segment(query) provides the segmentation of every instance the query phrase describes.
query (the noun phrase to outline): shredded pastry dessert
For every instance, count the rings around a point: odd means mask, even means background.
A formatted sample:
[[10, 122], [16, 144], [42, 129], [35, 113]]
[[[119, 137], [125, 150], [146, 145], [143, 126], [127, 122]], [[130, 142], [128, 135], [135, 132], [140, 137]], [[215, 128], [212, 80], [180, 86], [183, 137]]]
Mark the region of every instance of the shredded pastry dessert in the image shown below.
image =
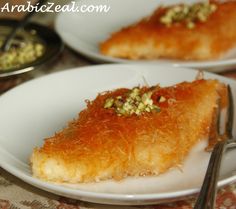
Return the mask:
[[[160, 87], [159, 85], [150, 87], [135, 87], [131, 89], [124, 88], [106, 92], [100, 94], [92, 101], [87, 101], [87, 107], [79, 113], [78, 118], [69, 122], [68, 126], [50, 138], [47, 138], [41, 148], [35, 148], [31, 157], [33, 175], [43, 180], [62, 183], [96, 182], [109, 179], [120, 180], [130, 176], [137, 176], [156, 175], [166, 172], [171, 168], [178, 167], [182, 164], [192, 147], [201, 140], [209, 136], [211, 124], [218, 106], [220, 97], [225, 98], [227, 94], [226, 86], [216, 80], [208, 80], [200, 79], [192, 82], [184, 82], [168, 87]], [[224, 105], [224, 99], [221, 99], [221, 104]]]
[[236, 19], [236, 1], [232, 0], [224, 1], [218, 1], [214, 0], [214, 1], [199, 3], [199, 2], [192, 5], [184, 4], [175, 5], [168, 7], [158, 7], [150, 17], [145, 18], [134, 24], [123, 28], [119, 31], [115, 32], [106, 40], [100, 44], [100, 50], [102, 54], [109, 56], [134, 60], [141, 59], [147, 59], [149, 60], [161, 58], [185, 60], [211, 60], [224, 58], [233, 52], [236, 47], [236, 29], [235, 25]]

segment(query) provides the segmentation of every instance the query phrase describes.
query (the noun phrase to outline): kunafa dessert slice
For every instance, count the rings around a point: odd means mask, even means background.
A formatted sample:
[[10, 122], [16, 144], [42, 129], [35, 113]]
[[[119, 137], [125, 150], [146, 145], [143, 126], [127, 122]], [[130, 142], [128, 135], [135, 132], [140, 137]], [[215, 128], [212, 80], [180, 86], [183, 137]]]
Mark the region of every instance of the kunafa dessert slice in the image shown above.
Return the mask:
[[100, 50], [102, 54], [113, 57], [135, 60], [143, 59], [150, 60], [161, 58], [185, 60], [209, 60], [220, 59], [228, 56], [233, 53], [236, 47], [236, 29], [235, 25], [236, 19], [236, 1], [229, 1], [210, 1], [191, 4], [182, 4], [165, 7], [160, 7], [156, 9], [152, 15], [137, 22], [118, 31], [113, 33], [107, 40], [100, 44]]
[[194, 145], [201, 140], [208, 137], [210, 132], [210, 128], [214, 118], [219, 99], [227, 94], [225, 85], [216, 80], [208, 80], [201, 79], [191, 82], [184, 82], [168, 87], [160, 87], [159, 85], [150, 87], [135, 87], [131, 89], [124, 88], [106, 92], [100, 94], [92, 101], [87, 101], [87, 107], [79, 113], [78, 118], [69, 122], [68, 126], [51, 137], [46, 139], [42, 147], [34, 149], [31, 158], [32, 170], [35, 177], [48, 181], [63, 183], [96, 182], [109, 179], [120, 180], [130, 176], [138, 176], [157, 175], [166, 172], [171, 168], [179, 167], [183, 162]]

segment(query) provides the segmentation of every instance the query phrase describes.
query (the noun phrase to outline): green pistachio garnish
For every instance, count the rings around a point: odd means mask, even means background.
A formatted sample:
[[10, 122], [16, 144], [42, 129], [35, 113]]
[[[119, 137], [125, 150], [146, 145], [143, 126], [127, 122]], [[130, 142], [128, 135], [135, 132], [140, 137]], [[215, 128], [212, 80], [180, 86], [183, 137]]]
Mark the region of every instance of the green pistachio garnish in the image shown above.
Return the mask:
[[159, 101], [159, 103], [165, 102], [166, 100], [167, 99], [163, 96], [160, 96]]
[[[20, 66], [34, 61], [38, 58], [42, 56], [45, 50], [45, 47], [40, 43], [35, 43], [31, 42], [27, 43], [27, 42], [17, 47], [13, 47], [9, 50], [5, 52], [1, 52], [0, 55], [0, 70], [2, 70], [6, 71], [12, 68], [20, 67]], [[0, 39], [0, 46], [1, 46], [3, 42], [2, 43]]]
[[114, 99], [113, 98], [109, 98], [107, 99], [106, 100], [104, 106], [104, 108], [111, 108], [112, 107], [114, 103]]
[[145, 93], [141, 94], [140, 89], [141, 88], [134, 88], [128, 92], [125, 98], [124, 99], [121, 95], [115, 98], [110, 98], [106, 99], [104, 106], [104, 108], [109, 109], [111, 108], [114, 109], [118, 116], [128, 116], [133, 114], [140, 115], [145, 112], [153, 112], [151, 111], [159, 112], [160, 108], [157, 106], [153, 104], [153, 101], [151, 97], [152, 95], [152, 91], [149, 91]]
[[216, 5], [211, 3], [206, 2], [202, 2], [200, 3], [196, 3], [192, 5], [186, 5], [186, 4], [174, 6], [167, 10], [164, 15], [160, 18], [160, 22], [166, 25], [166, 26], [170, 26], [174, 23], [179, 22], [185, 22], [187, 28], [191, 29], [195, 27], [195, 22], [199, 21], [201, 22], [205, 22], [212, 13], [216, 11], [217, 7]]

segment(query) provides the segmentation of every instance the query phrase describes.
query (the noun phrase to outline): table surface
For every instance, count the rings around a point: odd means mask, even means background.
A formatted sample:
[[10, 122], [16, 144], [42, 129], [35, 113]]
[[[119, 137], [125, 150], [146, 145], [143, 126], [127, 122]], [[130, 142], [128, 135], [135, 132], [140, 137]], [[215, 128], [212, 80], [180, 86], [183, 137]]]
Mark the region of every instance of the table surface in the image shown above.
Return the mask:
[[[102, 209], [100, 208], [111, 209], [125, 208], [129, 209], [133, 208], [157, 209], [169, 209], [173, 208], [178, 209], [192, 209], [195, 201], [195, 197], [181, 201], [159, 205], [147, 206], [127, 206], [123, 207], [115, 206], [109, 206], [90, 203], [83, 202], [62, 197], [43, 191], [27, 184], [12, 175], [1, 168], [0, 169], [0, 209], [47, 209], [53, 209]], [[39, 70], [8, 80], [0, 81], [0, 92], [3, 92], [21, 83], [34, 78], [58, 71], [61, 71], [70, 68], [96, 64], [66, 47], [58, 59]], [[236, 183], [235, 183], [222, 188], [218, 191], [216, 209], [236, 209]], [[33, 20], [40, 23], [52, 28], [56, 14], [47, 14], [37, 14]], [[222, 75], [236, 79], [236, 70], [222, 73]], [[0, 14], [0, 18], [7, 16], [16, 17], [18, 18], [22, 16], [21, 14]], [[69, 2], [66, 0], [61, 0], [60, 4]]]

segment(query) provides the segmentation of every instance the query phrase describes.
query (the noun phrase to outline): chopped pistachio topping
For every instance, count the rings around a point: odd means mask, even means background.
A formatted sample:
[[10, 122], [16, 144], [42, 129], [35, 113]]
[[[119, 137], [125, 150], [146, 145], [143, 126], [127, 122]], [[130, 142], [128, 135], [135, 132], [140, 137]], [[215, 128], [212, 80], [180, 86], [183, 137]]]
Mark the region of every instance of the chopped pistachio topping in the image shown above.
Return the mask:
[[[40, 38], [35, 33], [35, 31], [26, 31], [22, 30], [24, 31], [19, 31], [12, 41], [9, 50], [5, 52], [0, 52], [0, 71], [5, 71], [20, 67], [23, 65], [30, 63], [34, 61], [43, 55], [46, 49], [44, 44]], [[2, 27], [1, 25], [0, 30], [0, 47], [1, 47], [5, 40], [6, 36], [5, 31], [7, 31], [10, 29], [7, 27]]]
[[198, 21], [203, 22], [207, 21], [208, 17], [214, 12], [216, 11], [217, 7], [216, 5], [208, 2], [199, 2], [201, 3], [196, 3], [192, 5], [187, 5], [185, 4], [181, 5], [177, 5], [167, 10], [164, 15], [160, 18], [160, 22], [166, 25], [166, 26], [170, 26], [174, 23], [179, 22], [185, 22], [187, 28], [191, 29], [195, 27], [195, 23]]
[[104, 108], [111, 108], [112, 107], [114, 103], [114, 99], [112, 98], [108, 98], [105, 103]]
[[[25, 43], [22, 47], [16, 48], [12, 48], [8, 51], [0, 54], [0, 70], [4, 70], [5, 71], [12, 68], [18, 67], [21, 65], [35, 61], [37, 58], [42, 56], [44, 51], [44, 47], [42, 44], [38, 43]], [[0, 45], [1, 47], [1, 43], [0, 41]]]
[[162, 95], [159, 99], [160, 104], [161, 103], [166, 101], [166, 98], [163, 96]]
[[145, 112], [153, 112], [151, 111], [159, 112], [160, 108], [157, 106], [153, 104], [153, 101], [151, 97], [152, 95], [152, 91], [149, 91], [145, 93], [141, 94], [140, 88], [134, 88], [128, 92], [126, 98], [121, 97], [123, 96], [118, 96], [115, 98], [107, 98], [104, 105], [104, 108], [108, 109], [112, 108], [116, 110], [117, 115], [122, 116], [122, 115], [126, 116], [134, 114], [139, 115], [140, 115]]

